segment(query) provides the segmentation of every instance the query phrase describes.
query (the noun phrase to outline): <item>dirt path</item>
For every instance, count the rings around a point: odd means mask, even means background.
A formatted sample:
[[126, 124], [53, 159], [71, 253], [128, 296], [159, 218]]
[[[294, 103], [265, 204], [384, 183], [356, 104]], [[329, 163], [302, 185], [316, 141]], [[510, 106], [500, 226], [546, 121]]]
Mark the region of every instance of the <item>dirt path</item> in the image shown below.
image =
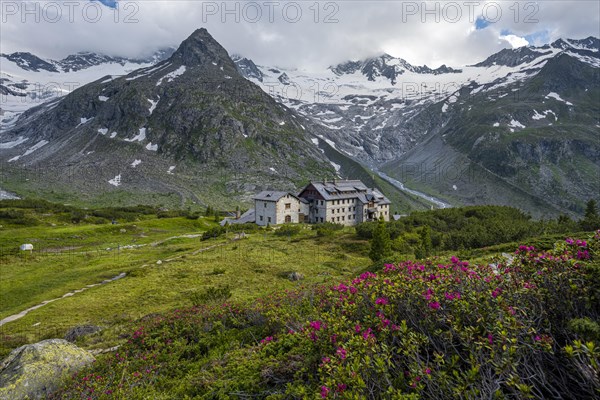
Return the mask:
[[9, 322], [14, 321], [23, 317], [30, 312], [46, 305], [55, 301], [65, 298], [70, 297], [76, 294], [84, 291], [91, 288], [109, 283], [125, 277], [127, 273], [122, 273], [112, 278], [107, 279], [99, 283], [87, 285], [83, 288], [69, 292], [60, 297], [49, 300], [44, 301], [37, 305], [29, 308], [16, 314], [12, 315], [0, 320], [0, 327]]
[[[83, 288], [67, 293], [60, 297], [44, 301], [39, 304], [29, 308], [16, 314], [11, 315], [1, 320], [0, 321], [0, 327], [9, 322], [22, 318], [30, 312], [40, 308], [48, 304], [61, 299], [69, 297], [82, 292], [88, 289], [116, 281], [125, 277], [126, 273], [124, 272], [114, 277], [95, 284], [87, 285]], [[240, 235], [236, 235], [235, 237], [226, 242], [217, 244], [196, 250], [191, 254], [194, 255], [219, 247], [220, 247], [241, 239]], [[159, 242], [152, 243], [151, 245], [154, 246], [168, 240], [185, 237], [186, 238], [192, 238], [201, 236], [201, 234], [198, 235], [194, 234], [184, 235], [171, 237]], [[168, 262], [182, 257], [183, 255], [164, 260]], [[126, 248], [131, 248], [133, 247], [121, 246], [121, 249]], [[145, 245], [137, 245], [141, 247]]]

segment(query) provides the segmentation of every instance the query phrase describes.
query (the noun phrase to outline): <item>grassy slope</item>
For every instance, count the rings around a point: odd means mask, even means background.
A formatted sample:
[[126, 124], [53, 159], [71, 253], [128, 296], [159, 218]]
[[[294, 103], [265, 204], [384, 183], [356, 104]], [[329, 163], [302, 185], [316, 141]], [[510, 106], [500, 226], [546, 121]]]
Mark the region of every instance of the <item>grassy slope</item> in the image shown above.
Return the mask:
[[[314, 231], [306, 229], [296, 237], [279, 237], [270, 232], [250, 234], [246, 239], [234, 241], [231, 232], [228, 237], [201, 241], [199, 237], [186, 237], [181, 235], [198, 234], [215, 223], [203, 218], [196, 221], [179, 218], [149, 218], [129, 224], [109, 225], [74, 225], [40, 226], [6, 229], [0, 233], [0, 242], [4, 248], [14, 248], [23, 243], [33, 242], [38, 251], [33, 254], [4, 254], [0, 268], [2, 300], [0, 304], [1, 319], [47, 300], [62, 296], [66, 293], [126, 272], [128, 277], [53, 302], [1, 327], [4, 345], [0, 350], [1, 355], [17, 345], [50, 337], [61, 337], [69, 328], [87, 323], [109, 327], [147, 315], [191, 304], [190, 295], [205, 288], [230, 285], [233, 299], [241, 300], [250, 299], [277, 289], [289, 289], [298, 286], [287, 277], [290, 272], [297, 271], [306, 276], [302, 283], [319, 283], [350, 276], [369, 264], [366, 241], [355, 240], [350, 230], [343, 231], [334, 238], [317, 238]], [[113, 250], [117, 245], [136, 244], [144, 247]], [[110, 345], [116, 336], [108, 334]]]

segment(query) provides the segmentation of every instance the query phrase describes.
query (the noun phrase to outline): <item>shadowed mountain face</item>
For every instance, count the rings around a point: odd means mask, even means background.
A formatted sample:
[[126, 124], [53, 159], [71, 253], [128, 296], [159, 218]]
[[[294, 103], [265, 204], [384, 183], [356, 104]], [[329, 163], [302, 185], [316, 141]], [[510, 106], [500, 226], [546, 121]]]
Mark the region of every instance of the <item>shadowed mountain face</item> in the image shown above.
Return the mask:
[[[386, 164], [384, 168], [389, 174], [459, 204], [501, 204], [518, 206], [539, 217], [555, 216], [561, 213], [582, 215], [586, 200], [597, 198], [600, 191], [600, 93], [599, 70], [577, 54], [563, 53], [548, 60], [536, 74], [528, 79], [516, 80], [501, 86], [466, 87], [456, 93], [454, 103], [443, 102], [431, 106], [424, 112], [432, 117], [442, 114], [438, 126], [423, 141], [396, 160]], [[406, 165], [419, 166], [421, 170], [408, 172]]]
[[3, 134], [1, 156], [7, 169], [36, 170], [24, 187], [42, 192], [57, 189], [78, 193], [83, 197], [115, 195], [140, 199], [148, 195], [171, 196], [211, 203], [222, 201], [215, 196], [231, 196], [231, 202], [246, 198], [259, 187], [291, 188], [298, 183], [316, 176], [334, 175], [334, 169], [324, 155], [311, 141], [308, 133], [312, 125], [276, 102], [258, 87], [241, 76], [225, 50], [203, 29], [199, 29], [183, 42], [171, 57], [150, 67], [137, 70], [125, 76], [115, 77], [107, 76], [77, 89], [65, 97], [26, 111], [11, 130]]

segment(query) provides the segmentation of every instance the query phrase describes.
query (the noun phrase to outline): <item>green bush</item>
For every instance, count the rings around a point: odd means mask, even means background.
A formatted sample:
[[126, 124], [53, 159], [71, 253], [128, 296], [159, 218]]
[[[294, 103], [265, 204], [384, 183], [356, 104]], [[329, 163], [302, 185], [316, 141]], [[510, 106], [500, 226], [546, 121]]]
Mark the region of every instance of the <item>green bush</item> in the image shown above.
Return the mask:
[[227, 230], [226, 231], [226, 227], [216, 226], [205, 231], [202, 235], [201, 240], [205, 241], [212, 238], [216, 238], [220, 236], [225, 234]]
[[294, 236], [300, 233], [302, 229], [302, 226], [298, 224], [285, 224], [280, 226], [276, 231], [275, 229], [275, 235], [280, 236]]
[[38, 225], [39, 222], [34, 218], [28, 216], [25, 212], [21, 210], [5, 209], [0, 209], [0, 221], [4, 220], [6, 223], [25, 226], [33, 226]]
[[194, 291], [190, 293], [188, 297], [194, 306], [204, 305], [206, 304], [225, 301], [231, 297], [231, 291], [229, 286], [224, 286], [222, 287], [210, 287], [202, 291]]
[[323, 222], [325, 223], [320, 223], [312, 225], [311, 229], [316, 231], [318, 237], [330, 237], [334, 236], [336, 231], [341, 231], [344, 227], [342, 224], [338, 224], [330, 222]]

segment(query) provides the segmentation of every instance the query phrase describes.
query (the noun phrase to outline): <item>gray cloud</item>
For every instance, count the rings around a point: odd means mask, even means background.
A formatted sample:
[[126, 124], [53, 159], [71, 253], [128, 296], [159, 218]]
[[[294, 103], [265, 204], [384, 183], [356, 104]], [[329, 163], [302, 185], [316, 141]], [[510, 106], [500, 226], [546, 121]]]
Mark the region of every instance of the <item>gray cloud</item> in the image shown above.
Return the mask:
[[[129, 56], [144, 56], [159, 47], [177, 45], [196, 28], [205, 27], [231, 53], [243, 54], [261, 64], [313, 68], [326, 66], [349, 59], [359, 59], [385, 51], [415, 64], [460, 66], [477, 62], [511, 44], [499, 38], [506, 31], [521, 37], [545, 31], [544, 38], [551, 41], [560, 37], [579, 38], [600, 35], [600, 4], [595, 1], [550, 1], [542, 2], [520, 1], [517, 8], [514, 0], [504, 2], [492, 1], [322, 1], [315, 7], [313, 1], [202, 2], [198, 1], [120, 1], [118, 12], [99, 3], [86, 1], [66, 3], [49, 0], [35, 3], [21, 1], [1, 0], [2, 22], [0, 30], [3, 52], [28, 51], [44, 57], [59, 58], [78, 51], [94, 51], [112, 55]], [[496, 21], [483, 29], [475, 30], [474, 18], [483, 16]]]

